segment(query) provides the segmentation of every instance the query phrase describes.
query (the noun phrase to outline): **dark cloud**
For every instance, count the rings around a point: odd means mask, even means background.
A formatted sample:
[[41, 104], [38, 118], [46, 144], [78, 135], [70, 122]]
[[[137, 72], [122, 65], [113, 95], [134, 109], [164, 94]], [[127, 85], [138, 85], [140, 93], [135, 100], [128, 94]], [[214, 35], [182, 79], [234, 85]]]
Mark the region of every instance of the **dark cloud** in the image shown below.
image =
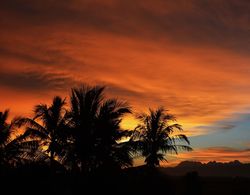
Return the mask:
[[245, 0], [202, 0], [204, 1], [197, 0], [183, 1], [185, 0], [169, 1], [159, 0], [150, 2], [152, 3], [136, 0], [120, 1], [78, 1], [74, 0], [72, 1], [64, 0], [59, 2], [50, 0], [39, 1], [23, 0], [15, 0], [11, 1], [4, 1], [1, 6], [1, 10], [5, 11], [2, 15], [2, 22], [8, 25], [8, 20], [15, 18], [17, 25], [20, 21], [22, 25], [45, 26], [51, 26], [61, 24], [70, 26], [75, 25], [79, 26], [83, 29], [89, 27], [108, 32], [122, 34], [121, 35], [142, 37], [156, 40], [160, 38], [161, 40], [165, 38], [184, 44], [213, 45], [219, 45], [226, 48], [237, 50], [242, 52], [250, 49], [249, 43], [250, 41], [249, 30], [250, 12], [250, 2]]
[[64, 67], [68, 65], [79, 65], [79, 64], [83, 65], [83, 62], [80, 62], [67, 55], [65, 52], [55, 49], [47, 49], [36, 46], [31, 46], [27, 45], [25, 48], [24, 46], [20, 48], [16, 47], [4, 47], [4, 45], [3, 45], [1, 46], [0, 47], [0, 57], [3, 58], [17, 59], [22, 61], [26, 63], [37, 65], [54, 66], [60, 66], [64, 65]]
[[124, 87], [113, 84], [106, 83], [105, 86], [107, 86], [106, 89], [107, 93], [108, 93], [114, 96], [114, 95], [118, 95], [118, 93], [120, 97], [135, 98], [142, 98], [144, 95], [145, 94], [135, 91], [129, 87], [125, 87], [124, 85]]
[[237, 126], [232, 124], [228, 124], [221, 127], [221, 128], [225, 130], [230, 130], [236, 127]]
[[29, 72], [1, 72], [0, 75], [0, 86], [8, 87], [12, 89], [17, 90], [32, 92], [32, 91], [41, 92], [45, 92], [57, 90], [63, 90], [67, 89], [76, 83], [73, 79], [66, 75], [60, 74], [51, 73]]
[[[238, 126], [234, 124], [226, 124], [226, 122], [222, 121], [224, 122], [218, 122], [212, 125], [197, 126], [193, 129], [201, 130], [205, 132], [214, 133], [219, 132], [219, 133], [227, 131], [232, 130], [236, 127]], [[230, 123], [229, 121], [228, 123]]]
[[9, 50], [5, 48], [0, 48], [0, 56], [3, 57], [12, 58], [16, 58], [26, 62], [38, 64], [51, 64], [52, 62], [52, 60], [44, 59], [37, 57], [35, 57], [35, 56], [25, 52]]

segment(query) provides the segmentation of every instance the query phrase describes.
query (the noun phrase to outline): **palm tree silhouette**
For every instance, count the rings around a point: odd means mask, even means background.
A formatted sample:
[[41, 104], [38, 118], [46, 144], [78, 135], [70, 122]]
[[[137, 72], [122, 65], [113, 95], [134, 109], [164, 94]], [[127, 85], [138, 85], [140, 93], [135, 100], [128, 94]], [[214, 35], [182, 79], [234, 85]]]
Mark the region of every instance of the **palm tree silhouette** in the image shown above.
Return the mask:
[[[136, 128], [133, 137], [132, 137], [136, 144], [136, 148], [142, 155], [145, 159], [145, 163], [150, 167], [154, 167], [159, 166], [160, 161], [166, 161], [166, 158], [164, 157], [165, 153], [169, 152], [173, 152], [177, 154], [179, 150], [191, 151], [193, 149], [189, 146], [187, 146], [190, 144], [188, 138], [183, 134], [174, 134], [176, 130], [183, 131], [181, 125], [174, 123], [176, 119], [173, 115], [166, 113], [163, 107], [161, 107], [155, 110], [149, 109], [149, 113], [143, 113], [138, 115], [137, 118], [141, 123]], [[188, 145], [180, 144], [182, 141], [186, 142]]]
[[34, 111], [34, 115], [35, 115], [33, 119], [29, 118], [23, 118], [19, 120], [19, 124], [23, 125], [27, 125], [25, 136], [34, 139], [38, 139], [42, 148], [46, 148], [46, 152], [49, 156], [51, 167], [55, 166], [55, 155], [59, 161], [64, 156], [66, 147], [64, 148], [67, 143], [67, 136], [66, 132], [68, 127], [67, 126], [67, 112], [64, 108], [65, 104], [65, 98], [64, 101], [61, 97], [57, 96], [53, 98], [53, 102], [50, 106], [43, 104], [36, 105]]
[[92, 87], [85, 85], [83, 87], [72, 89], [71, 100], [71, 108], [70, 112], [71, 116], [71, 124], [74, 141], [74, 149], [76, 156], [72, 157], [78, 157], [74, 161], [78, 163], [83, 171], [90, 171], [103, 166], [114, 164], [121, 166], [126, 166], [131, 164], [132, 160], [129, 155], [128, 146], [124, 143], [117, 143], [122, 137], [127, 135], [127, 131], [121, 131], [120, 124], [123, 115], [131, 112], [129, 106], [124, 102], [113, 99], [104, 99], [104, 87], [100, 86], [96, 86]]
[[109, 99], [104, 101], [103, 101], [101, 106], [97, 115], [96, 130], [97, 146], [97, 156], [99, 162], [102, 167], [110, 169], [116, 167], [116, 168], [132, 166], [132, 161], [133, 163], [132, 156], [130, 151], [131, 149], [129, 141], [123, 141], [123, 138], [128, 137], [132, 133], [127, 130], [121, 130], [120, 124], [124, 115], [132, 112], [129, 106], [126, 102], [115, 100], [117, 99]]
[[38, 146], [38, 142], [31, 140], [27, 140], [26, 137], [19, 133], [17, 128], [18, 124], [19, 118], [17, 118], [13, 119], [10, 123], [7, 122], [9, 114], [9, 110], [5, 110], [4, 112], [0, 112], [0, 165], [2, 166], [6, 166], [10, 165], [14, 166], [18, 164], [22, 163], [31, 159], [33, 155], [33, 153], [37, 150]]

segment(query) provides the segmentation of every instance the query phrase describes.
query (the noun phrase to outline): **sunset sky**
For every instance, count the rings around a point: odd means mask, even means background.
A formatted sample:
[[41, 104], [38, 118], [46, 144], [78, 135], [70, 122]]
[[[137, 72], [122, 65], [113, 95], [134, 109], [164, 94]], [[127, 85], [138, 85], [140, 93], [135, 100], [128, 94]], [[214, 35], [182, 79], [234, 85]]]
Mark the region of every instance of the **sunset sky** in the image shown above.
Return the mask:
[[[169, 164], [173, 164], [183, 160], [212, 161], [229, 161], [237, 159], [243, 162], [250, 162], [250, 1], [246, 0], [147, 0], [31, 0], [2, 0], [0, 6], [0, 111], [7, 108], [11, 109], [11, 117], [19, 115], [31, 115], [34, 105], [41, 103], [49, 103], [54, 95], [68, 96], [71, 87], [83, 83], [107, 85], [107, 96], [120, 98], [128, 101], [136, 112], [145, 111], [150, 107], [154, 108], [161, 105], [177, 116], [178, 122], [183, 125], [186, 134], [190, 136], [190, 142], [195, 151], [188, 153], [182, 153], [176, 158], [170, 157]], [[123, 123], [124, 128], [133, 128], [137, 123], [130, 115]]]

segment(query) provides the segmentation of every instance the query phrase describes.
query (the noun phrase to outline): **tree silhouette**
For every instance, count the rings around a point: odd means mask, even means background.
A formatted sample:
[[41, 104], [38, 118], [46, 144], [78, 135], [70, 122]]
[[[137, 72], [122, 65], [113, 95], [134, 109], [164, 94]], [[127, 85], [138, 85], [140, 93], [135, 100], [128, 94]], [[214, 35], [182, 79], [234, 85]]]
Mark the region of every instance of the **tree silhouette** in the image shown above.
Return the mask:
[[96, 134], [97, 142], [97, 159], [100, 164], [98, 165], [108, 169], [114, 167], [125, 167], [132, 166], [132, 156], [130, 152], [131, 148], [129, 141], [123, 141], [122, 139], [129, 136], [131, 132], [127, 131], [121, 129], [120, 125], [122, 118], [125, 114], [131, 113], [131, 109], [126, 102], [119, 101], [115, 99], [108, 99], [103, 102], [99, 110], [97, 117], [96, 126], [97, 124], [96, 130], [97, 130]]
[[55, 163], [55, 155], [59, 160], [65, 155], [65, 151], [67, 142], [67, 112], [64, 108], [65, 104], [65, 100], [60, 97], [56, 96], [53, 100], [52, 104], [49, 106], [45, 104], [40, 104], [35, 106], [34, 113], [34, 119], [28, 118], [23, 118], [19, 120], [19, 124], [26, 125], [28, 126], [24, 135], [33, 139], [39, 140], [42, 148], [46, 148], [46, 153], [48, 153], [51, 165], [52, 168]]
[[[181, 131], [183, 130], [180, 124], [174, 123], [176, 120], [174, 116], [165, 112], [164, 108], [161, 107], [155, 110], [149, 109], [149, 113], [143, 113], [138, 115], [137, 118], [141, 123], [136, 127], [135, 132], [133, 136], [133, 140], [135, 141], [137, 150], [141, 153], [144, 158], [145, 156], [145, 163], [150, 167], [154, 167], [159, 166], [160, 161], [164, 161], [166, 160], [164, 156], [166, 152], [173, 152], [177, 154], [179, 150], [191, 151], [193, 149], [189, 146], [187, 146], [190, 144], [188, 138], [183, 134], [174, 134], [176, 130]], [[182, 141], [186, 142], [188, 145], [180, 144]]]
[[75, 162], [79, 163], [82, 171], [90, 171], [100, 167], [115, 164], [121, 166], [131, 165], [132, 159], [129, 153], [128, 146], [124, 143], [117, 143], [122, 137], [127, 135], [127, 131], [122, 131], [120, 128], [120, 123], [123, 115], [131, 112], [129, 106], [124, 102], [113, 99], [104, 99], [104, 87], [98, 86], [91, 87], [86, 85], [82, 86], [84, 87], [72, 89], [71, 98], [71, 108], [70, 112], [71, 118], [71, 126], [74, 139], [74, 149], [76, 156], [73, 156]]
[[31, 159], [33, 154], [37, 149], [39, 144], [35, 141], [31, 140], [27, 140], [26, 137], [21, 134], [18, 135], [18, 129], [17, 131], [19, 117], [14, 119], [9, 123], [7, 122], [9, 114], [9, 110], [5, 110], [4, 112], [0, 112], [0, 165], [3, 166], [7, 166], [11, 165], [14, 166], [18, 164], [23, 163]]

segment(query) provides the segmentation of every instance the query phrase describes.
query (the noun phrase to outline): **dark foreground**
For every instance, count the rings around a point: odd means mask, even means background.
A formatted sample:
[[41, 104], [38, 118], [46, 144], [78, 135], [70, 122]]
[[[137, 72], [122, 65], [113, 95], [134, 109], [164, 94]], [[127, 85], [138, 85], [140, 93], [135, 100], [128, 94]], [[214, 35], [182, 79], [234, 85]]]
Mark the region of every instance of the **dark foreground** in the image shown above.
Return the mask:
[[177, 194], [197, 194], [212, 195], [216, 194], [241, 195], [250, 195], [250, 178], [238, 177], [200, 177], [197, 172], [190, 172], [182, 176], [171, 176], [167, 175], [160, 169], [156, 169], [154, 170], [143, 167], [139, 168], [133, 168], [121, 171], [122, 172], [117, 171], [114, 173], [106, 173], [104, 172], [89, 176], [77, 175], [66, 173], [51, 174], [49, 170], [41, 168], [37, 169], [28, 168], [24, 168], [16, 170], [7, 170], [1, 171], [1, 189], [0, 194], [63, 194], [67, 195], [76, 194], [117, 194], [121, 193], [132, 194]]

